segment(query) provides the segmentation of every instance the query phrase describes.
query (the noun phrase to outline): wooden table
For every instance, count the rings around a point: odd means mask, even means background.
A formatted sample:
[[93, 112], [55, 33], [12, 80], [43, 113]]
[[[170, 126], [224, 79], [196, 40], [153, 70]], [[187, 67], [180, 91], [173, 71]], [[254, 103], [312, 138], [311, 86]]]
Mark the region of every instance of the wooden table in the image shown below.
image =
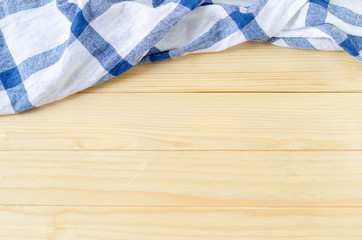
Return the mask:
[[343, 52], [310, 51], [276, 47], [269, 44], [245, 43], [219, 53], [191, 55], [158, 63], [137, 66], [120, 77], [52, 104], [17, 115], [0, 117], [0, 239], [15, 240], [69, 240], [170, 239], [174, 240], [207, 239], [299, 239], [362, 239], [362, 64]]

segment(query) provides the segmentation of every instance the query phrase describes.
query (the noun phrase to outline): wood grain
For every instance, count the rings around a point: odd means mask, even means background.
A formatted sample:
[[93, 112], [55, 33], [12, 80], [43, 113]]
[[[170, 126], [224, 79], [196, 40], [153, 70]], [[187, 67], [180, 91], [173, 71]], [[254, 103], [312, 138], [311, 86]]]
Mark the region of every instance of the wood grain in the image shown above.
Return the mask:
[[284, 48], [265, 43], [248, 42], [218, 53], [210, 53], [185, 56], [156, 63], [138, 65], [119, 77], [103, 83], [97, 87], [88, 89], [83, 92], [118, 92], [122, 93], [129, 92], [362, 92], [362, 68], [360, 63], [343, 51], [319, 51]]
[[85, 207], [0, 207], [0, 239], [23, 240], [35, 239], [40, 240], [50, 239], [65, 240], [81, 240], [90, 239], [109, 240], [122, 239], [126, 240], [151, 239], [174, 239], [178, 240], [209, 239], [273, 239], [284, 240], [288, 239], [339, 240], [362, 240], [362, 208], [275, 208], [258, 209], [250, 208], [145, 208]]
[[19, 115], [0, 117], [0, 150], [162, 150], [353, 150], [362, 150], [362, 94], [242, 94], [238, 93], [190, 94], [160, 94], [156, 93], [142, 94], [98, 94], [79, 94], [58, 103]]
[[262, 152], [182, 151], [88, 152], [27, 152], [0, 152], [0, 204], [33, 205], [41, 205], [154, 206], [260, 206], [362, 206], [362, 169], [361, 152]]
[[0, 117], [0, 240], [84, 240], [155, 239], [159, 240], [226, 239], [264, 240], [268, 239], [325, 240], [362, 240], [362, 66], [345, 52], [308, 51], [276, 47], [269, 44], [245, 43], [223, 52], [191, 55], [158, 63], [137, 66], [119, 77], [55, 103], [17, 115]]

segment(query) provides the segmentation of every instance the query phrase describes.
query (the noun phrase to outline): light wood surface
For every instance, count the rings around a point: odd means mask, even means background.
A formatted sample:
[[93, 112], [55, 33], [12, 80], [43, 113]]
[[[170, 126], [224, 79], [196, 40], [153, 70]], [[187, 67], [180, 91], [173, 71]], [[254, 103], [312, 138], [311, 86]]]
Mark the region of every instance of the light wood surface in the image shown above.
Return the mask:
[[0, 239], [13, 240], [157, 239], [242, 239], [254, 240], [272, 239], [362, 240], [362, 65], [343, 52], [310, 51], [276, 47], [269, 44], [245, 43], [220, 53], [191, 55], [158, 63], [137, 66], [119, 77], [55, 103], [17, 115], [0, 117]]
[[362, 149], [362, 94], [356, 93], [229, 93], [195, 93], [191, 94], [181, 93], [110, 93], [88, 94], [76, 94], [58, 103], [23, 114], [0, 118], [1, 131], [0, 150], [144, 150], [331, 150], [354, 150]]
[[124, 208], [104, 207], [100, 208], [88, 207], [33, 207], [0, 207], [0, 239], [7, 239], [26, 240], [30, 239], [43, 240], [49, 239], [64, 240], [72, 239], [79, 240], [93, 239], [100, 240], [128, 239], [132, 240], [145, 239], [174, 239], [178, 240], [199, 239], [260, 239], [264, 240], [275, 239], [281, 240], [290, 239], [358, 240], [362, 238], [362, 208], [341, 208], [337, 209], [323, 208], [196, 208]]
[[221, 52], [198, 55], [188, 55], [180, 58], [167, 60], [161, 63], [146, 64], [138, 65], [119, 77], [113, 79], [103, 83], [101, 87], [89, 88], [83, 92], [173, 92], [266, 92], [362, 92], [362, 84], [361, 80], [362, 68], [358, 62], [346, 53], [340, 51], [332, 52], [325, 51], [303, 50], [277, 47], [270, 44], [247, 42]]
[[330, 151], [324, 152], [312, 151], [308, 152], [276, 151], [154, 151], [134, 151], [98, 152], [90, 151], [70, 152], [66, 151], [56, 152], [26, 152], [0, 153], [0, 187], [2, 195], [0, 204], [52, 205], [141, 206], [167, 206], [237, 207], [309, 206], [362, 206], [362, 168], [361, 151]]

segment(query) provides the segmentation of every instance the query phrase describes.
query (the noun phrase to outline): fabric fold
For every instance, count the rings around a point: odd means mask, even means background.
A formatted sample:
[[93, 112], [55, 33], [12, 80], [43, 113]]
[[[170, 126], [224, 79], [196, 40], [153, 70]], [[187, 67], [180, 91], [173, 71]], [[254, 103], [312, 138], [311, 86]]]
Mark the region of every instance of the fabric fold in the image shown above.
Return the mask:
[[362, 4], [357, 0], [342, 1], [338, 0], [203, 0], [108, 0], [22, 0], [14, 1], [6, 0], [0, 2], [0, 114], [8, 114], [20, 112], [58, 100], [121, 74], [139, 63], [150, 63], [194, 53], [220, 51], [246, 41], [269, 42], [279, 46], [307, 49], [334, 50], [344, 50], [362, 62]]

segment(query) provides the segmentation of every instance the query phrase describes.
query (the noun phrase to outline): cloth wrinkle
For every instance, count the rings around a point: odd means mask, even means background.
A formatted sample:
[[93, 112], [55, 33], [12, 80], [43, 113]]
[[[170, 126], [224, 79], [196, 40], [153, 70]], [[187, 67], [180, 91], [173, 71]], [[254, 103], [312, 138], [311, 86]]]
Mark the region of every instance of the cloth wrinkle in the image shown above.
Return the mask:
[[151, 63], [194, 53], [220, 51], [247, 41], [269, 42], [277, 46], [319, 50], [343, 50], [362, 63], [362, 5], [359, 0], [342, 1], [338, 0], [16, 0], [0, 0], [0, 114], [13, 114], [44, 105], [53, 102], [122, 74], [137, 64]]

